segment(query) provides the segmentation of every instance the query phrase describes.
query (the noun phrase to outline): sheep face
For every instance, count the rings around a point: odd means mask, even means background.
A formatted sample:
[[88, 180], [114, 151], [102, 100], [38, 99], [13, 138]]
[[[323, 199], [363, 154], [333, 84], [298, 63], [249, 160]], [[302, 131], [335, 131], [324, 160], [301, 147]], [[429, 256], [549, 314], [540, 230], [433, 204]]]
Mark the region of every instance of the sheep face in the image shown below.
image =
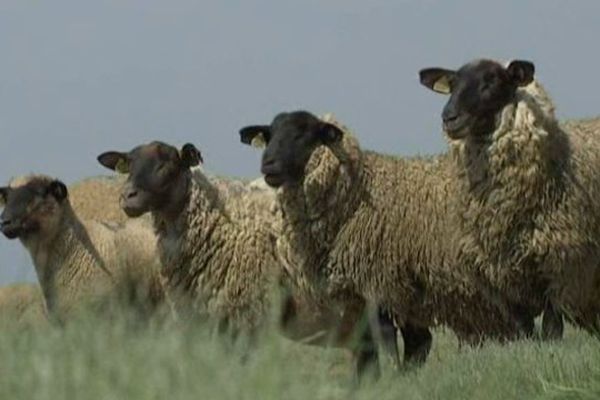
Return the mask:
[[1, 205], [5, 206], [0, 218], [0, 229], [5, 236], [10, 239], [18, 238], [25, 240], [36, 234], [52, 235], [60, 224], [63, 210], [62, 204], [67, 198], [68, 194], [66, 186], [61, 181], [39, 176], [33, 176], [14, 180], [9, 186], [0, 188]]
[[342, 131], [332, 124], [325, 122], [305, 111], [297, 111], [278, 114], [270, 125], [258, 125], [248, 126], [240, 130], [241, 142], [249, 145], [258, 141], [266, 143], [266, 147], [263, 153], [261, 170], [268, 185], [275, 188], [285, 185], [294, 185], [302, 182], [305, 174], [305, 168], [314, 150], [321, 145], [329, 145], [341, 139], [343, 135]]
[[494, 61], [488, 60], [477, 60], [463, 66], [457, 71], [438, 68], [428, 68], [420, 71], [420, 80], [423, 85], [438, 93], [451, 95], [442, 112], [443, 128], [450, 139], [463, 139], [470, 136], [474, 138], [483, 138], [495, 131], [501, 110], [515, 98], [515, 93], [519, 87], [528, 85], [534, 79], [534, 65], [527, 61], [513, 61], [506, 67]]
[[129, 174], [121, 193], [120, 202], [121, 207], [129, 217], [137, 217], [147, 212], [155, 211], [164, 212], [177, 212], [179, 208], [183, 207], [187, 194], [189, 174], [187, 173], [191, 167], [199, 164], [202, 160], [200, 153], [192, 144], [185, 144], [180, 151], [173, 146], [160, 142], [153, 142], [149, 144], [139, 146], [127, 153], [112, 151], [106, 152], [98, 156], [98, 160], [103, 166], [121, 173]]

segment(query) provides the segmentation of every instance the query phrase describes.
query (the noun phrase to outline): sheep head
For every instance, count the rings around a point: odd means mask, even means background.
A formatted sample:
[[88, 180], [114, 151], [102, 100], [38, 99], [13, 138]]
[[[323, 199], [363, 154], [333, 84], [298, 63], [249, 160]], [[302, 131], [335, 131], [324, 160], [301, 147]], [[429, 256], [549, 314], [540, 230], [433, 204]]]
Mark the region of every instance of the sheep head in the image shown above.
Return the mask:
[[0, 205], [5, 208], [0, 216], [0, 229], [5, 236], [10, 239], [26, 239], [35, 234], [51, 234], [57, 230], [62, 216], [63, 206], [68, 197], [67, 188], [63, 182], [46, 176], [32, 175], [11, 180], [9, 186], [0, 188]]
[[285, 185], [292, 185], [300, 183], [304, 179], [306, 166], [314, 150], [321, 145], [330, 145], [341, 140], [343, 133], [338, 127], [322, 120], [312, 114], [305, 111], [296, 111], [278, 114], [270, 125], [254, 125], [245, 127], [240, 130], [241, 142], [250, 145], [259, 142], [264, 142], [266, 146], [263, 153], [261, 165], [261, 170], [268, 185], [275, 188]]
[[121, 192], [120, 201], [121, 207], [129, 217], [137, 217], [145, 213], [154, 211], [170, 213], [178, 213], [186, 200], [188, 189], [190, 168], [199, 165], [202, 161], [201, 152], [192, 144], [185, 144], [180, 150], [165, 143], [156, 141], [151, 143], [138, 146], [128, 152], [108, 151], [98, 156], [99, 163], [107, 168], [128, 175], [127, 180]]
[[440, 68], [428, 68], [420, 71], [420, 81], [423, 85], [436, 92], [451, 95], [442, 112], [443, 128], [450, 139], [463, 139], [469, 136], [476, 138], [484, 137], [493, 133], [497, 127], [498, 121], [498, 116], [506, 105], [513, 101], [518, 88], [525, 86], [533, 81], [535, 68], [531, 62], [518, 60], [510, 62], [506, 68], [498, 62], [488, 60], [476, 60], [465, 65], [456, 71]]

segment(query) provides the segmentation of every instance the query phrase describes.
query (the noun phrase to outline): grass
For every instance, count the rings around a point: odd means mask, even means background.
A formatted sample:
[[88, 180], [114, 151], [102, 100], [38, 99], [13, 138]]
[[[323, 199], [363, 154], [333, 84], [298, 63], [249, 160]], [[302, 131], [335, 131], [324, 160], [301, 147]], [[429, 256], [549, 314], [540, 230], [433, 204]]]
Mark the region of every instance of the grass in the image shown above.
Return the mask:
[[430, 359], [424, 367], [399, 374], [385, 367], [383, 377], [377, 382], [369, 382], [358, 387], [354, 385], [349, 355], [341, 350], [310, 347], [288, 341], [272, 331], [265, 334], [251, 353], [243, 351], [243, 345], [230, 346], [202, 326], [186, 327], [167, 325], [135, 325], [122, 320], [102, 320], [86, 318], [72, 322], [63, 328], [43, 327], [20, 329], [5, 324], [0, 333], [0, 399], [237, 399], [445, 399], [600, 399], [600, 343], [588, 335], [571, 329], [562, 341], [551, 343], [524, 341], [503, 345], [491, 343], [477, 349], [465, 348], [459, 349], [453, 335], [442, 331], [436, 332], [434, 346]]

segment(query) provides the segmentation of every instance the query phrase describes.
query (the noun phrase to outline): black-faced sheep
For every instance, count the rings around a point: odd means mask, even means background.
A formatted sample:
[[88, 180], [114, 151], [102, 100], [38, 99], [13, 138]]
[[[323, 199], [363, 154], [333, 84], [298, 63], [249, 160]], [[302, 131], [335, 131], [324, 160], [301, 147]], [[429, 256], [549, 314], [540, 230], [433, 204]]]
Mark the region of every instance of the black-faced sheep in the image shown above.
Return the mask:
[[[502, 299], [481, 289], [469, 271], [454, 263], [452, 205], [454, 182], [449, 157], [402, 159], [361, 150], [356, 139], [337, 123], [320, 119], [307, 112], [280, 113], [270, 125], [249, 126], [240, 131], [242, 142], [248, 144], [258, 140], [266, 143], [261, 169], [267, 183], [278, 189], [278, 201], [283, 217], [282, 233], [278, 241], [278, 252], [286, 267], [308, 276], [313, 291], [325, 304], [335, 302], [342, 305], [357, 298], [367, 303], [369, 309], [389, 311], [396, 318], [405, 339], [405, 360], [424, 361], [432, 343], [428, 328], [440, 323], [448, 325], [462, 337], [470, 340], [476, 336], [511, 337], [517, 332], [516, 324]], [[404, 328], [413, 334], [407, 337]]]
[[554, 115], [554, 105], [546, 92], [534, 78], [534, 65], [526, 61], [514, 61], [506, 66], [492, 60], [475, 60], [456, 71], [439, 68], [424, 69], [420, 73], [421, 83], [435, 91], [451, 95], [442, 113], [443, 124], [454, 158], [453, 168], [457, 177], [460, 203], [457, 210], [462, 239], [454, 244], [460, 248], [460, 260], [477, 267], [493, 286], [527, 308], [532, 315], [538, 314], [546, 307], [543, 330], [545, 337], [556, 337], [562, 335], [562, 311], [576, 324], [592, 331], [597, 331], [599, 313], [600, 207], [597, 199], [600, 194], [600, 125], [597, 121], [571, 122], [561, 126]]

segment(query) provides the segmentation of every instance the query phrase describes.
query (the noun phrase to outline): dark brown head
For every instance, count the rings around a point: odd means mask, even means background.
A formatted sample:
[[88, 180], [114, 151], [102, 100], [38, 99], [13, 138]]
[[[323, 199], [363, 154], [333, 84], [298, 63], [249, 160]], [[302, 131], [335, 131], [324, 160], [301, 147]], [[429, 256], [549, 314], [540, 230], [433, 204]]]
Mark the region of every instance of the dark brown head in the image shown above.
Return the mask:
[[122, 190], [120, 202], [122, 208], [129, 217], [137, 217], [147, 212], [179, 212], [187, 197], [190, 167], [199, 165], [202, 161], [201, 153], [191, 144], [186, 144], [179, 150], [172, 146], [161, 142], [156, 141], [148, 144], [139, 146], [128, 152], [109, 151], [98, 156], [98, 162], [107, 168], [129, 175]]
[[447, 135], [452, 139], [462, 139], [468, 136], [477, 137], [483, 137], [494, 132], [497, 126], [498, 115], [505, 106], [514, 100], [518, 88], [527, 85], [533, 81], [535, 68], [531, 62], [518, 60], [512, 62], [506, 67], [494, 61], [486, 60], [477, 60], [463, 66], [457, 71], [440, 68], [428, 68], [420, 71], [420, 82], [425, 86], [436, 92], [451, 95], [442, 113], [443, 127]]
[[16, 238], [25, 239], [34, 234], [42, 232], [52, 232], [60, 223], [64, 204], [68, 196], [68, 192], [65, 184], [58, 180], [44, 176], [33, 175], [15, 179], [7, 187], [0, 187], [0, 206], [5, 207], [0, 217], [0, 229], [5, 236], [10, 239]]
[[343, 132], [335, 126], [321, 120], [312, 114], [305, 111], [294, 111], [296, 112], [282, 113], [278, 114], [270, 125], [258, 125], [248, 126], [240, 130], [241, 142], [247, 144], [262, 142], [266, 145], [262, 159], [261, 171], [265, 177], [265, 181], [272, 187], [297, 184], [303, 180], [306, 166], [314, 150], [321, 145], [329, 145], [338, 141], [343, 137]]

